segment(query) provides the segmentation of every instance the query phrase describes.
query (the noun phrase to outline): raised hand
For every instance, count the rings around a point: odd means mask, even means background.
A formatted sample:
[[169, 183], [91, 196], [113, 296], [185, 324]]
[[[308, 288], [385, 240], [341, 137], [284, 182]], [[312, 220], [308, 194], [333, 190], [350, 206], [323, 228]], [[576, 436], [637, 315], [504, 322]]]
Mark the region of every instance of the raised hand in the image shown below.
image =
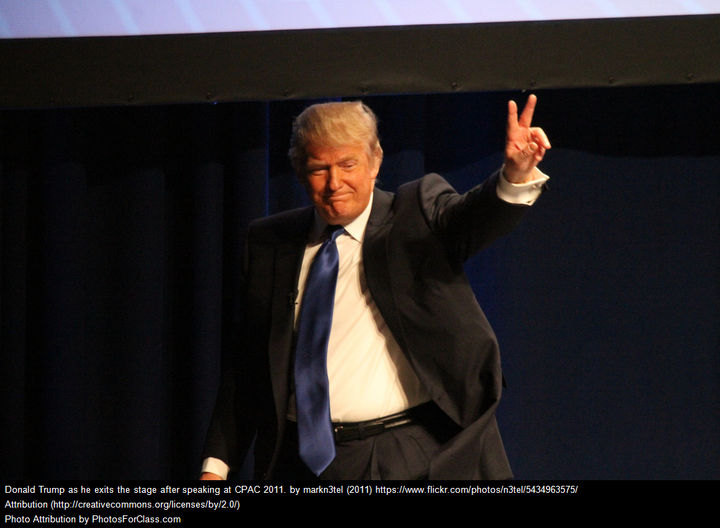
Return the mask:
[[509, 101], [508, 108], [508, 117], [505, 154], [505, 166], [504, 173], [507, 180], [512, 183], [525, 183], [536, 179], [535, 168], [543, 158], [547, 150], [551, 148], [550, 142], [542, 129], [538, 127], [530, 127], [537, 99], [536, 95], [530, 95], [519, 119], [517, 107], [515, 101]]

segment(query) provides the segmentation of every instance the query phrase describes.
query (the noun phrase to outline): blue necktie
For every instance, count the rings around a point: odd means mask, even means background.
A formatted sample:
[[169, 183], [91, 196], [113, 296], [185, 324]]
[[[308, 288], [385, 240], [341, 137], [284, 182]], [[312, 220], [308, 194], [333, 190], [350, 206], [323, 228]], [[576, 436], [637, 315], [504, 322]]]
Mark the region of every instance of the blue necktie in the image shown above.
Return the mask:
[[346, 231], [340, 226], [328, 226], [329, 238], [324, 242], [313, 260], [308, 277], [302, 302], [297, 339], [295, 365], [295, 383], [300, 457], [311, 470], [317, 475], [323, 472], [335, 457], [335, 444], [331, 421], [329, 399], [329, 384], [327, 372], [327, 350], [333, 315], [335, 293], [339, 263], [339, 256], [336, 244], [337, 237]]

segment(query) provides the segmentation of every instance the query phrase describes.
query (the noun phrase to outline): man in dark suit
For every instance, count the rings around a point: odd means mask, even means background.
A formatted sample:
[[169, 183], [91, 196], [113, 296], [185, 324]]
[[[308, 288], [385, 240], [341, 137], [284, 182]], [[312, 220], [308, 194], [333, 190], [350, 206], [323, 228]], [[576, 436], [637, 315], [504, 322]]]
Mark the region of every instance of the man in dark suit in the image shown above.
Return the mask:
[[259, 478], [386, 479], [500, 479], [512, 477], [494, 416], [503, 383], [496, 339], [471, 290], [463, 270], [463, 262], [517, 225], [548, 179], [535, 168], [550, 145], [542, 129], [530, 127], [536, 100], [532, 95], [518, 120], [516, 103], [510, 102], [504, 167], [487, 182], [460, 196], [439, 175], [429, 175], [401, 187], [395, 195], [374, 188], [382, 157], [374, 113], [360, 103], [331, 103], [309, 107], [295, 122], [290, 154], [294, 167], [314, 206], [254, 221], [247, 234], [237, 364], [225, 372], [206, 443], [203, 478], [225, 478], [229, 469], [241, 464], [255, 437], [255, 476]]

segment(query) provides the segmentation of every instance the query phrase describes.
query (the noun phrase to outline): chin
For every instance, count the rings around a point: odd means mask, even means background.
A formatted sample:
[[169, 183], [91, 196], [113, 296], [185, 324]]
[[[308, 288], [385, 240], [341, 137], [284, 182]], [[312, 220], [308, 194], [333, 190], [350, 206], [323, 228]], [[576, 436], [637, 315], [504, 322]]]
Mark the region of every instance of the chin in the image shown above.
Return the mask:
[[347, 215], [335, 213], [330, 213], [323, 216], [326, 222], [331, 225], [336, 225], [349, 222], [353, 219]]

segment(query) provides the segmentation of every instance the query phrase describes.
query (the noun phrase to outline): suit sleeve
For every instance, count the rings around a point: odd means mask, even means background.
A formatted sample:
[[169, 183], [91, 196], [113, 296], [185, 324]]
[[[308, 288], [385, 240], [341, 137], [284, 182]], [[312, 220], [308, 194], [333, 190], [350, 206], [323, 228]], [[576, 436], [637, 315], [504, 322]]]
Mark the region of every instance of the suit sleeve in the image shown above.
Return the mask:
[[235, 415], [233, 405], [235, 389], [234, 372], [224, 372], [221, 383], [203, 450], [202, 459], [211, 457], [221, 460], [232, 469], [237, 467], [236, 455], [236, 436]]
[[248, 265], [248, 241], [250, 234], [246, 233], [246, 241], [243, 253], [243, 265], [240, 273], [239, 288], [237, 303], [233, 311], [231, 330], [223, 343], [223, 353], [221, 371], [221, 380], [202, 455], [203, 460], [209, 457], [215, 458], [220, 460], [229, 466], [231, 470], [237, 469], [244, 460], [238, 460], [238, 438], [237, 415], [239, 394], [239, 389], [243, 384], [243, 380], [238, 379], [238, 357], [240, 350], [241, 305], [244, 298]]
[[430, 228], [443, 243], [450, 256], [463, 262], [515, 228], [529, 209], [529, 205], [508, 203], [499, 198], [496, 191], [497, 181], [500, 175], [498, 171], [485, 182], [462, 195], [458, 194], [443, 178], [436, 174], [429, 175], [422, 179], [418, 189], [418, 198], [426, 221]]

